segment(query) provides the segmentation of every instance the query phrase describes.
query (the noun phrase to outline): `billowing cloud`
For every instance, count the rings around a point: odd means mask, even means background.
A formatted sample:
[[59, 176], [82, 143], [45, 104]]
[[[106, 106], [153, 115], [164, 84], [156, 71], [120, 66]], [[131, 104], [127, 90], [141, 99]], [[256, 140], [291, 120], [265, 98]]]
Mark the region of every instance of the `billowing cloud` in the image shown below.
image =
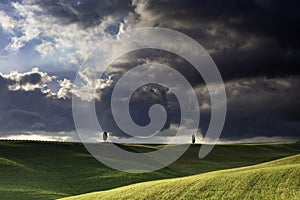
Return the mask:
[[[36, 0], [25, 0], [21, 2], [12, 2], [11, 4], [14, 11], [16, 20], [8, 16], [3, 12], [0, 13], [4, 18], [2, 22], [2, 27], [6, 30], [10, 30], [14, 33], [10, 39], [10, 42], [6, 45], [5, 49], [10, 52], [20, 51], [21, 49], [33, 44], [34, 49], [44, 58], [51, 58], [53, 63], [59, 63], [66, 66], [79, 65], [82, 61], [93, 48], [95, 42], [100, 42], [107, 38], [117, 34], [119, 31], [119, 27], [124, 21], [131, 9], [131, 4], [127, 1], [117, 1], [113, 2], [109, 1], [88, 1], [80, 2], [58, 1], [48, 0], [44, 1]], [[17, 19], [18, 23], [14, 23]]]
[[81, 72], [78, 73], [78, 77], [82, 80], [82, 84], [79, 86], [77, 86], [69, 80], [65, 78], [64, 80], [58, 80], [58, 82], [60, 86], [60, 88], [57, 93], [58, 98], [71, 98], [72, 96], [73, 95], [85, 101], [90, 101], [96, 99], [96, 100], [100, 100], [103, 93], [106, 89], [111, 87], [113, 84], [113, 80], [109, 76], [105, 79], [98, 77], [97, 76], [98, 73], [94, 70], [90, 68], [87, 68]]
[[12, 18], [7, 15], [4, 11], [0, 10], [0, 19], [1, 17], [0, 25], [4, 30], [8, 32], [12, 32], [12, 30], [17, 24], [17, 22]]
[[8, 89], [11, 90], [15, 91], [16, 90], [33, 91], [36, 89], [40, 89], [45, 92], [47, 84], [48, 83], [56, 79], [56, 77], [54, 76], [50, 76], [46, 73], [44, 72], [40, 72], [38, 68], [33, 68], [30, 72], [20, 73], [16, 71], [13, 72], [8, 74], [0, 74], [3, 78], [7, 79], [7, 80], [10, 84], [8, 85]]

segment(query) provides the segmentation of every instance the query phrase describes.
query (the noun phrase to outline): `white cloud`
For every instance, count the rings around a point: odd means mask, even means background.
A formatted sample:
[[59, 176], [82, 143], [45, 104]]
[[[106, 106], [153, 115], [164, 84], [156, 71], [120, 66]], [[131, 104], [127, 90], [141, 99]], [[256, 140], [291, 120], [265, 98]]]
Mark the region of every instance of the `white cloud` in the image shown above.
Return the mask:
[[94, 70], [90, 68], [87, 68], [81, 72], [80, 71], [78, 75], [81, 80], [82, 80], [82, 84], [77, 86], [69, 80], [65, 78], [64, 80], [58, 80], [58, 82], [60, 86], [59, 90], [56, 94], [58, 98], [71, 98], [73, 94], [74, 95], [80, 98], [85, 101], [90, 101], [94, 99], [100, 100], [102, 93], [103, 90], [112, 86], [113, 82], [113, 80], [109, 77], [105, 79], [100, 78], [96, 75], [100, 74], [98, 73]]
[[42, 57], [51, 56], [55, 51], [53, 44], [50, 42], [45, 41], [43, 40], [41, 44], [36, 46], [36, 48], [35, 46], [37, 52], [39, 52]]
[[20, 17], [22, 18], [16, 26], [18, 32], [22, 32], [20, 36], [15, 36], [11, 37], [11, 42], [4, 48], [9, 51], [17, 51], [29, 42], [33, 40], [48, 40], [43, 42], [35, 47], [36, 51], [43, 57], [55, 54], [56, 62], [61, 63], [64, 65], [70, 64], [74, 64], [78, 65], [87, 56], [97, 43], [111, 37], [110, 34], [105, 32], [105, 30], [109, 25], [117, 23], [119, 19], [113, 16], [104, 16], [101, 20], [98, 25], [84, 28], [78, 23], [65, 23], [62, 19], [55, 17], [44, 11], [42, 7], [38, 5], [36, 0], [25, 0], [21, 3], [17, 2], [13, 2], [12, 5], [16, 10]]
[[135, 7], [135, 12], [136, 16], [132, 16], [132, 19], [135, 19], [136, 23], [137, 21], [137, 26], [142, 27], [149, 27], [155, 25], [159, 20], [161, 16], [160, 15], [156, 13], [157, 14], [152, 13], [148, 8], [147, 10], [148, 1], [146, 0], [140, 0], [142, 1], [137, 0], [133, 0], [132, 3], [136, 8]]
[[71, 81], [65, 78], [65, 79], [61, 81], [62, 80], [58, 80], [58, 82], [60, 86], [60, 88], [58, 92], [57, 93], [58, 98], [71, 98], [72, 94], [72, 90], [73, 90], [75, 86], [74, 85]]
[[[58, 80], [56, 76], [52, 76], [45, 72], [42, 72], [36, 67], [30, 71], [22, 73], [17, 71], [12, 72], [7, 74], [0, 73], [0, 77], [2, 77], [9, 81], [8, 85], [8, 89], [12, 91], [22, 90], [25, 91], [33, 91], [36, 89], [40, 89], [43, 93], [48, 95], [48, 97], [58, 98], [69, 99], [74, 95], [80, 98], [85, 101], [90, 101], [94, 99], [100, 100], [102, 95], [103, 91], [112, 86], [114, 82], [110, 76], [104, 79], [97, 76], [99, 74], [94, 70], [90, 68], [87, 68], [78, 74], [79, 78], [82, 80], [82, 84], [77, 86], [70, 80], [66, 78], [62, 80]], [[49, 89], [48, 84], [56, 80], [59, 85], [58, 92], [56, 93]]]
[[12, 18], [8, 16], [5, 12], [0, 10], [0, 25], [4, 30], [8, 32], [12, 32], [12, 29], [16, 26], [17, 22]]
[[49, 24], [54, 24], [53, 21], [49, 21], [49, 18], [37, 17], [35, 13], [40, 12], [42, 12], [42, 9], [37, 6], [32, 4], [32, 1], [24, 1], [23, 5], [17, 2], [13, 2], [12, 5], [19, 13], [20, 17], [24, 18], [25, 19], [19, 21], [18, 25], [18, 29], [23, 33], [20, 37], [15, 36], [10, 39], [12, 39], [11, 43], [7, 46], [6, 45], [6, 50], [12, 51], [16, 51], [23, 47], [26, 43], [27, 42], [35, 38], [37, 38], [42, 31], [41, 27], [44, 23], [48, 25], [49, 27]]
[[48, 92], [48, 90], [45, 90], [48, 82], [49, 83], [57, 78], [55, 76], [51, 76], [44, 72], [40, 72], [38, 68], [33, 68], [32, 70], [28, 72], [22, 73], [15, 71], [8, 74], [4, 74], [0, 73], [1, 76], [12, 81], [12, 82], [13, 83], [8, 86], [10, 91], [11, 90], [15, 91], [17, 90], [32, 91], [36, 89], [40, 89], [45, 92]]

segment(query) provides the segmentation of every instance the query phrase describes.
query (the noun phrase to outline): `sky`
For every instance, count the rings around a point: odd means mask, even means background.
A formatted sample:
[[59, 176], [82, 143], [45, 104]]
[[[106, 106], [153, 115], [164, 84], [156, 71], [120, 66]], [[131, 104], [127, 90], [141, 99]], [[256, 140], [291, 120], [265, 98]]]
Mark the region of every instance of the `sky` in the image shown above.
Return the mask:
[[[174, 54], [163, 50], [146, 49], [128, 53], [117, 60], [106, 69], [103, 76], [98, 77], [92, 68], [86, 68], [77, 75], [85, 81], [81, 87], [75, 86], [74, 81], [80, 67], [96, 45], [106, 40], [118, 40], [120, 34], [135, 28], [150, 27], [163, 27], [182, 32], [195, 40], [205, 48], [216, 64], [224, 81], [227, 98], [227, 112], [225, 124], [220, 139], [224, 143], [231, 142], [296, 141], [300, 139], [300, 38], [300, 23], [299, 2], [272, 0], [189, 0], [185, 1], [179, 0], [100, 0], [0, 0], [0, 138], [9, 139], [55, 140], [64, 141], [79, 141], [75, 128], [72, 111], [72, 98], [78, 98], [84, 101], [94, 100], [98, 119], [103, 129], [109, 133], [111, 141], [120, 141], [135, 142], [118, 127], [112, 115], [110, 104], [113, 89], [120, 77], [137, 65], [157, 62], [170, 66], [183, 74], [193, 87], [198, 99], [201, 118], [196, 136], [199, 143], [205, 135], [210, 121], [211, 104], [207, 88], [201, 77], [189, 62]], [[150, 84], [136, 90], [130, 101], [132, 119], [139, 125], [144, 126], [149, 123], [148, 111], [152, 104], [160, 104], [167, 109], [167, 120], [163, 127], [159, 140], [151, 142], [168, 142], [178, 127], [180, 120], [180, 107], [176, 98], [168, 88], [155, 84]], [[111, 53], [120, 50], [120, 46], [103, 47], [103, 52]], [[86, 140], [97, 141], [98, 134]], [[153, 74], [150, 68], [142, 73]], [[176, 142], [190, 141], [188, 137]], [[97, 94], [88, 93], [96, 88]]]

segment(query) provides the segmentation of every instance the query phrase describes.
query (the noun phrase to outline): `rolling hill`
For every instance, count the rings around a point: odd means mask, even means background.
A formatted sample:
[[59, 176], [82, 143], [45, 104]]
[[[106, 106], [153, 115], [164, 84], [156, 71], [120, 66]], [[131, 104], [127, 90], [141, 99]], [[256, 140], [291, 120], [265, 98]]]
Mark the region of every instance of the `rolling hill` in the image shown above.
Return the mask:
[[298, 155], [289, 157], [265, 163], [252, 166], [212, 172], [181, 178], [176, 178], [167, 180], [153, 181], [131, 185], [107, 191], [98, 192], [62, 199], [65, 200], [78, 200], [133, 199], [220, 199], [296, 199], [300, 199], [300, 154]]
[[[0, 141], [0, 199], [54, 199], [98, 191], [102, 191], [142, 182], [188, 176], [217, 170], [248, 166], [289, 156], [299, 154], [300, 150], [300, 145], [295, 143], [275, 144], [262, 144], [250, 145], [246, 144], [232, 145], [217, 145], [209, 155], [202, 160], [197, 157], [200, 145], [192, 145], [186, 153], [173, 164], [156, 172], [140, 174], [131, 174], [110, 169], [97, 161], [88, 153], [82, 144], [76, 143], [33, 142], [33, 141]], [[155, 150], [162, 147], [160, 145], [120, 145], [128, 151], [142, 152]]]

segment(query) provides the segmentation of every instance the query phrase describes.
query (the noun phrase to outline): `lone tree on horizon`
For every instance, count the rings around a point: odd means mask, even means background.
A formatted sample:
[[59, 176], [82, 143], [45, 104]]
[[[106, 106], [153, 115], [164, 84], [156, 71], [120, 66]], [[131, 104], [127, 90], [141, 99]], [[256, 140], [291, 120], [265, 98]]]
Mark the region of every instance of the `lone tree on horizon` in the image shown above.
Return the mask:
[[192, 144], [194, 144], [196, 140], [194, 133], [192, 136]]
[[106, 142], [108, 138], [108, 133], [106, 132], [103, 133], [103, 138], [104, 142]]

